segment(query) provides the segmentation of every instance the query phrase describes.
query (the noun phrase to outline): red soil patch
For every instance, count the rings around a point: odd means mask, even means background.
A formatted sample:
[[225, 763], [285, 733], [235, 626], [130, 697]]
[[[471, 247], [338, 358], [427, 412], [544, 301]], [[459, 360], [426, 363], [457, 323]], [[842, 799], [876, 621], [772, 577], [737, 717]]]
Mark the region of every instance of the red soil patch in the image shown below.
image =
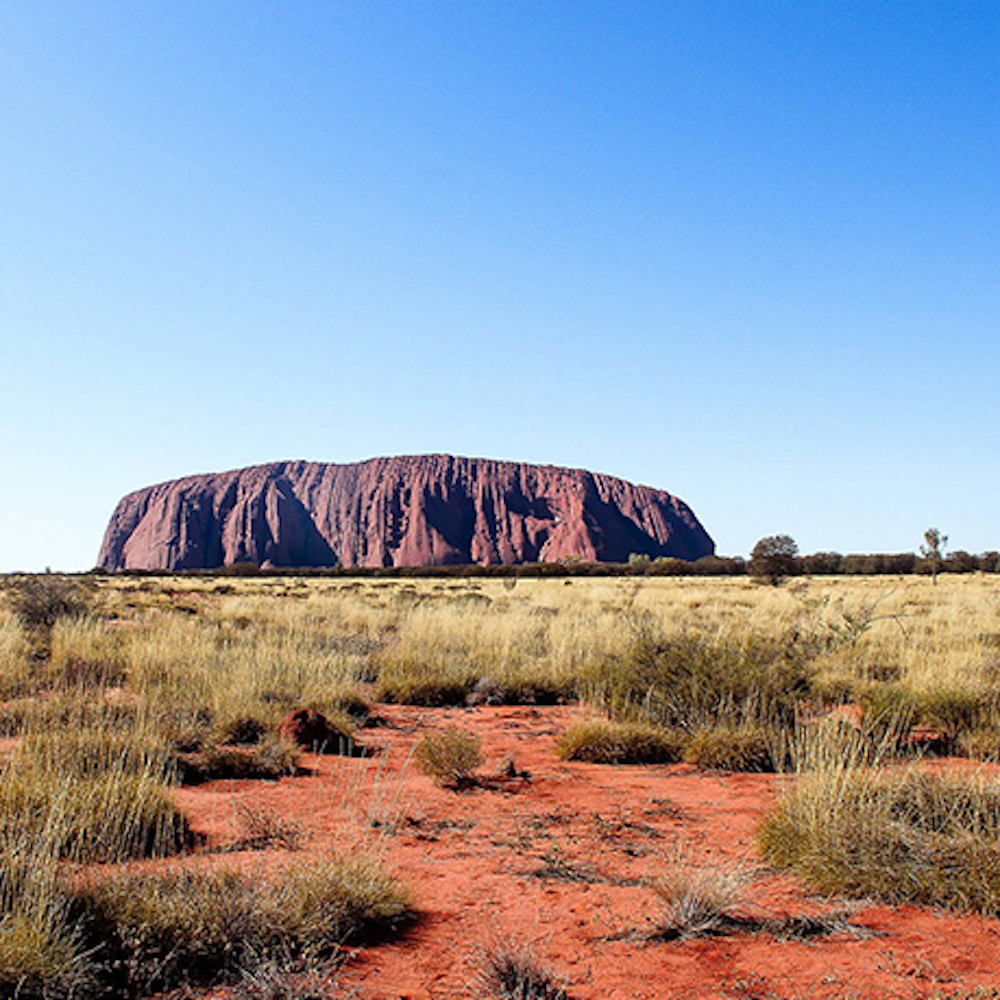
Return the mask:
[[[565, 980], [569, 996], [578, 1000], [647, 1000], [677, 998], [856, 1000], [965, 997], [976, 987], [1000, 986], [1000, 922], [912, 907], [863, 906], [851, 921], [876, 933], [865, 940], [846, 934], [803, 940], [779, 940], [764, 932], [667, 942], [654, 937], [662, 904], [646, 883], [680, 855], [694, 864], [745, 861], [754, 869], [745, 913], [769, 917], [830, 912], [838, 903], [811, 896], [802, 886], [763, 867], [755, 851], [753, 831], [783, 778], [705, 773], [684, 765], [615, 767], [560, 761], [553, 750], [556, 735], [585, 714], [580, 708], [557, 706], [454, 709], [379, 708], [386, 725], [369, 731], [365, 743], [380, 750], [372, 759], [308, 756], [314, 775], [271, 782], [215, 782], [176, 793], [195, 826], [218, 846], [237, 840], [236, 806], [264, 808], [303, 824], [307, 851], [371, 849], [411, 888], [420, 919], [401, 940], [358, 951], [342, 970], [341, 982], [365, 1000], [444, 1000], [485, 996], [475, 983], [483, 948], [506, 939], [530, 946], [539, 960]], [[424, 733], [453, 725], [480, 735], [487, 763], [481, 772], [495, 778], [481, 787], [457, 793], [437, 787], [410, 764], [411, 749]], [[504, 775], [523, 768], [531, 780]]]

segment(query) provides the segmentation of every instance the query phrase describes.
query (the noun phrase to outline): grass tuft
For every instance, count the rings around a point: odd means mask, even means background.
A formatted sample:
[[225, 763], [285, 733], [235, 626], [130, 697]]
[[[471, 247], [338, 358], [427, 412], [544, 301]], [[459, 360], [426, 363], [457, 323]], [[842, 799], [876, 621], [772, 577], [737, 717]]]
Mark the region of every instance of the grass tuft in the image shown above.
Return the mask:
[[480, 739], [475, 735], [454, 727], [439, 733], [431, 733], [423, 738], [414, 750], [414, 762], [420, 772], [431, 777], [441, 785], [455, 788], [467, 785], [474, 780], [473, 773], [483, 762]]
[[182, 784], [198, 784], [206, 781], [224, 779], [276, 779], [298, 773], [299, 751], [297, 747], [274, 735], [267, 735], [253, 749], [239, 748], [209, 744], [191, 752], [177, 753], [177, 772]]
[[398, 884], [372, 861], [319, 858], [284, 867], [265, 880], [235, 869], [173, 867], [167, 870], [129, 872], [77, 889], [76, 903], [87, 915], [94, 940], [104, 942], [110, 969], [118, 970], [121, 988], [136, 996], [188, 984], [232, 980], [243, 970], [270, 957], [290, 956], [329, 957], [348, 942], [366, 939], [394, 928], [409, 916], [408, 897]]
[[649, 764], [674, 762], [680, 759], [686, 742], [685, 735], [663, 730], [647, 724], [594, 720], [575, 725], [560, 736], [557, 742], [557, 753], [563, 760], [578, 760], [606, 764]]
[[566, 991], [551, 971], [541, 963], [530, 948], [511, 942], [505, 942], [489, 947], [483, 956], [478, 985], [483, 992], [497, 1000], [569, 1000]]
[[694, 866], [687, 863], [678, 862], [652, 884], [653, 889], [666, 905], [660, 923], [660, 936], [669, 939], [689, 937], [711, 933], [731, 918], [731, 910], [742, 898], [748, 877], [744, 869], [737, 866]]
[[890, 765], [869, 758], [860, 750], [823, 753], [821, 749], [802, 754], [796, 782], [765, 817], [757, 834], [761, 849], [768, 862], [795, 873], [823, 892], [881, 899], [893, 903], [909, 902], [1000, 915], [1000, 783], [984, 774], [933, 774], [918, 764]]
[[751, 726], [736, 728], [723, 726], [713, 729], [705, 729], [698, 732], [684, 750], [683, 761], [705, 768], [744, 772], [771, 772], [776, 769], [771, 750], [772, 742], [767, 731], [761, 727]]

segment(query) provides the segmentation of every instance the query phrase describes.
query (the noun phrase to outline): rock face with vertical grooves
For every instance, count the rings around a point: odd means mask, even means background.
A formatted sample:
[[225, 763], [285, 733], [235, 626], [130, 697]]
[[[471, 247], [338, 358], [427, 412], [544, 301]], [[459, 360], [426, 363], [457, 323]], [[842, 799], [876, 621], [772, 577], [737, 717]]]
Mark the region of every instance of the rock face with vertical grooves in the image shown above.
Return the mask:
[[714, 553], [714, 543], [688, 506], [667, 492], [583, 470], [442, 455], [381, 458], [345, 465], [290, 461], [213, 474], [193, 476], [144, 488], [121, 499], [110, 521], [97, 564], [107, 571], [212, 569], [245, 561], [264, 567], [381, 567], [462, 564], [505, 564], [572, 559], [623, 562], [633, 553], [691, 559]]

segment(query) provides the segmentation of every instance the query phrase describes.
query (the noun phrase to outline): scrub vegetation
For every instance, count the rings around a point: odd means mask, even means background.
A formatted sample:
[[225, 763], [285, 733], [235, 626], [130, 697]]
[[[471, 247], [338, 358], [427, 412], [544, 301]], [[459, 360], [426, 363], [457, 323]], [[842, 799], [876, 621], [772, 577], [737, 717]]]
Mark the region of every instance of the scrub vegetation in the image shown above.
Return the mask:
[[[556, 747], [562, 758], [602, 766], [683, 764], [713, 770], [786, 771], [789, 784], [758, 834], [763, 857], [824, 891], [1000, 913], [1000, 788], [990, 768], [1000, 752], [1000, 576], [945, 573], [938, 577], [797, 577], [780, 588], [743, 577], [409, 578], [200, 577], [16, 578], [7, 582], [0, 623], [0, 993], [19, 997], [142, 996], [193, 981], [254, 982], [254, 969], [287, 954], [327, 958], [344, 944], [399, 927], [410, 908], [406, 892], [373, 861], [306, 857], [297, 838], [247, 834], [247, 844], [279, 855], [262, 880], [203, 852], [178, 802], [176, 787], [221, 777], [273, 779], [298, 773], [300, 751], [283, 736], [281, 720], [298, 708], [320, 712], [347, 741], [377, 719], [379, 702], [437, 706], [581, 702], [590, 718], [563, 732]], [[427, 734], [414, 762], [446, 786], [467, 783], [483, 759], [476, 741], [457, 729]], [[659, 889], [682, 933], [694, 898], [711, 880]], [[929, 770], [929, 753], [969, 756], [986, 764]], [[222, 937], [232, 942], [222, 963], [208, 957]], [[298, 849], [294, 868], [280, 859]]]

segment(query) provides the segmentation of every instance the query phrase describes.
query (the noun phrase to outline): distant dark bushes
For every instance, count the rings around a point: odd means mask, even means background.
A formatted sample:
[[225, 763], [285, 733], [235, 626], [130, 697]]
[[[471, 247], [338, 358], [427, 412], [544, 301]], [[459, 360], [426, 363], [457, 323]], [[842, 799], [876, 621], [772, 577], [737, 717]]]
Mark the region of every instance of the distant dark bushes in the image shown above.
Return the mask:
[[91, 609], [92, 601], [91, 587], [86, 579], [58, 574], [22, 574], [9, 576], [3, 582], [2, 587], [8, 605], [24, 628], [34, 630], [49, 630], [62, 618], [82, 617]]
[[[748, 574], [748, 562], [743, 557], [711, 555], [692, 561], [672, 557], [638, 558], [625, 563], [581, 562], [524, 563], [513, 565], [461, 565], [402, 567], [288, 567], [264, 569], [245, 563], [209, 570], [185, 571], [171, 574], [160, 571], [125, 571], [120, 575], [149, 576], [277, 576], [392, 579], [397, 578], [462, 579], [467, 578], [532, 578], [702, 576], [707, 577], [742, 576]], [[787, 575], [930, 575], [930, 562], [912, 553], [843, 554], [835, 552], [820, 552], [796, 557]], [[977, 555], [959, 550], [951, 553], [942, 561], [939, 573], [1000, 572], [1000, 553], [992, 551]]]

